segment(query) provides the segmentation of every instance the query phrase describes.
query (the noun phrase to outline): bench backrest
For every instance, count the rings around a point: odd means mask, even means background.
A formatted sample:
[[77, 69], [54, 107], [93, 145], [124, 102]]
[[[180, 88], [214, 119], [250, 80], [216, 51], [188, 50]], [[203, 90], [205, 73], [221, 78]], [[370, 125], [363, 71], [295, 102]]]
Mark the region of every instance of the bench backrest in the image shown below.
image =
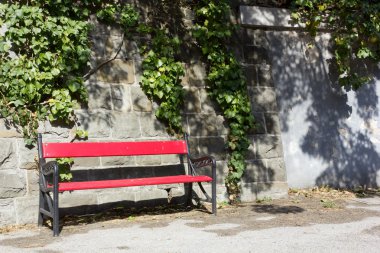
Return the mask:
[[67, 143], [42, 143], [42, 139], [39, 135], [40, 158], [54, 158], [77, 157], [88, 157], [111, 156], [128, 156], [151, 155], [155, 155], [184, 154], [188, 154], [188, 148], [185, 140], [161, 141], [118, 142], [89, 142]]

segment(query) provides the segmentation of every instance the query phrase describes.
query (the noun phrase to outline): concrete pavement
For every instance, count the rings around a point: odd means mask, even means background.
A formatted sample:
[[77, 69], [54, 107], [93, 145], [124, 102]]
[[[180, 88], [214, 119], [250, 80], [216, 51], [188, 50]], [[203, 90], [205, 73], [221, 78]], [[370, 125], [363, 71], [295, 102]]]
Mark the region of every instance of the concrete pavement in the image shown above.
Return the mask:
[[[175, 214], [169, 217], [159, 215], [148, 219], [131, 221], [125, 220], [115, 220], [84, 225], [72, 226], [63, 229], [60, 237], [52, 238], [50, 230], [44, 227], [39, 229], [25, 230], [18, 230], [0, 235], [0, 252], [13, 253], [25, 252], [48, 253], [73, 252], [172, 252], [362, 252], [371, 253], [380, 252], [380, 198], [356, 199], [345, 201], [345, 210], [320, 210], [312, 215], [308, 221], [297, 224], [297, 219], [304, 219], [303, 213], [307, 215], [306, 207], [300, 207], [300, 210], [288, 208], [288, 212], [259, 212], [248, 209], [239, 215], [235, 215], [239, 210], [229, 213], [229, 217], [234, 217], [227, 221], [222, 211], [221, 218], [211, 216], [206, 213], [190, 216]], [[332, 222], [328, 223], [318, 222], [318, 216], [322, 217], [324, 214], [332, 216]], [[333, 223], [336, 218], [345, 218], [344, 222]], [[340, 217], [345, 215], [352, 216], [352, 220], [348, 217]], [[356, 216], [357, 211], [362, 212]], [[266, 228], [265, 224], [271, 224]]]

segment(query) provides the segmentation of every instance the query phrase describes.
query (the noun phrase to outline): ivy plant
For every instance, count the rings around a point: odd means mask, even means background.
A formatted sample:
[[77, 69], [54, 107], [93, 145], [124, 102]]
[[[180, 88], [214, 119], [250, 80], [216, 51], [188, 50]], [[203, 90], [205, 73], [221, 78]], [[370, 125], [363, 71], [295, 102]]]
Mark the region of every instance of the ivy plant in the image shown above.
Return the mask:
[[155, 113], [157, 118], [166, 123], [168, 127], [168, 132], [172, 134], [179, 134], [183, 133], [182, 126], [181, 108], [183, 103], [183, 88], [181, 84], [181, 78], [184, 74], [184, 68], [181, 62], [176, 60], [176, 56], [179, 51], [180, 42], [179, 38], [175, 36], [173, 37], [163, 30], [145, 26], [140, 28], [141, 32], [148, 33], [152, 36], [151, 43], [148, 45], [141, 48], [144, 55], [144, 59], [142, 63], [143, 72], [142, 77], [141, 86], [148, 97], [158, 103], [158, 107]]
[[[137, 24], [138, 12], [130, 5], [117, 1], [86, 0], [82, 1], [61, 0], [57, 1], [47, 0], [32, 0], [28, 1], [3, 1], [0, 6], [0, 115], [7, 119], [22, 131], [26, 145], [31, 145], [36, 141], [37, 129], [40, 121], [46, 120], [67, 124], [76, 124], [74, 109], [87, 102], [87, 91], [84, 85], [84, 70], [90, 57], [90, 45], [89, 34], [91, 27], [89, 21], [89, 14], [97, 14], [98, 19], [104, 22], [112, 22], [122, 26], [126, 32]], [[69, 181], [72, 177], [70, 170], [73, 160], [69, 158], [57, 159], [61, 181]], [[82, 138], [87, 137], [88, 133], [82, 129], [77, 128], [76, 135]], [[90, 71], [91, 75], [96, 71]]]
[[[0, 4], [0, 25], [1, 29], [0, 38], [0, 110], [1, 116], [10, 120], [14, 125], [19, 127], [28, 145], [33, 144], [36, 140], [36, 135], [39, 122], [46, 120], [68, 124], [76, 124], [74, 110], [87, 102], [87, 92], [85, 87], [83, 74], [89, 60], [90, 52], [89, 34], [91, 27], [89, 21], [89, 15], [93, 13], [97, 14], [98, 19], [104, 22], [113, 22], [122, 26], [127, 32], [129, 28], [136, 26], [138, 18], [138, 13], [130, 4], [122, 4], [122, 1], [74, 1], [68, 0], [52, 1], [33, 0], [29, 1], [6, 1]], [[82, 129], [77, 129], [76, 136], [84, 138], [88, 134]]]
[[328, 28], [331, 34], [334, 47], [334, 54], [333, 61], [336, 65], [339, 77], [339, 83], [343, 86], [357, 89], [362, 85], [372, 79], [372, 75], [371, 70], [366, 69], [368, 61], [379, 62], [380, 58], [380, 2], [371, 0], [361, 1], [363, 0], [296, 0], [294, 4], [294, 10], [291, 16], [295, 22], [306, 25], [306, 27], [312, 36], [316, 36], [318, 29], [322, 26]]
[[36, 6], [31, 6], [16, 3], [12, 4], [0, 4], [0, 25], [2, 29], [0, 36], [0, 58], [1, 62], [0, 69], [0, 110], [2, 117], [11, 119], [13, 123], [21, 127], [27, 145], [36, 141], [36, 130], [38, 126], [38, 121], [48, 120], [69, 123], [74, 121], [74, 108], [87, 101], [87, 94], [81, 77], [82, 69], [87, 63], [90, 52], [87, 35], [89, 27], [87, 22], [71, 19], [65, 16], [52, 16], [47, 9]]
[[245, 157], [248, 150], [249, 144], [248, 133], [253, 127], [254, 120], [252, 114], [244, 75], [241, 67], [236, 59], [227, 46], [230, 38], [235, 28], [229, 21], [230, 8], [227, 0], [216, 1], [200, 0], [194, 9], [196, 21], [193, 33], [202, 52], [208, 63], [208, 73], [207, 80], [209, 93], [215, 100], [222, 110], [223, 114], [227, 121], [230, 129], [227, 144], [230, 155], [228, 163], [229, 170], [225, 180], [230, 200], [232, 203], [238, 200], [240, 189], [240, 181], [246, 167]]

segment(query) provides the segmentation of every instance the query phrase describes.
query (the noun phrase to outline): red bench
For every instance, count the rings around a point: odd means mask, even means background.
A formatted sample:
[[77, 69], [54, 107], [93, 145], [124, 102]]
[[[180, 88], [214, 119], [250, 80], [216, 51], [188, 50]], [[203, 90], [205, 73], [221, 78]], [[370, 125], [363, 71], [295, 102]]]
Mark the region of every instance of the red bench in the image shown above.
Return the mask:
[[[207, 200], [212, 202], [212, 213], [216, 215], [216, 164], [215, 159], [211, 156], [206, 156], [195, 159], [190, 156], [189, 152], [187, 136], [182, 140], [156, 141], [126, 142], [89, 142], [67, 143], [42, 143], [42, 134], [38, 134], [38, 143], [39, 167], [40, 173], [39, 182], [40, 188], [38, 226], [42, 226], [44, 220], [49, 218], [52, 219], [53, 229], [53, 236], [59, 236], [59, 193], [66, 191], [112, 188], [138, 186], [183, 183], [189, 183], [189, 198], [192, 194], [192, 183], [198, 183]], [[104, 180], [77, 182], [59, 182], [59, 175], [57, 161], [46, 162], [46, 158], [85, 157], [126, 156], [153, 155], [169, 155], [171, 154], [185, 155], [187, 158], [188, 170], [188, 174], [184, 175], [172, 175], [156, 177], [125, 179]], [[212, 169], [212, 177], [205, 175], [197, 175], [197, 169], [210, 165]], [[212, 198], [207, 194], [200, 182], [212, 182]]]

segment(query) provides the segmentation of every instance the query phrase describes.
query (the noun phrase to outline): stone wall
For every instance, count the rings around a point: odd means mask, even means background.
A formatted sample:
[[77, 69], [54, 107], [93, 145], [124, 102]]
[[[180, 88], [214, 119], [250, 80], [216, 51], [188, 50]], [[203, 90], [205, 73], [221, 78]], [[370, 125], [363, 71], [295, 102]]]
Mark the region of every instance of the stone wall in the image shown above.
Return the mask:
[[[92, 67], [113, 57], [123, 41], [120, 52], [115, 59], [97, 71], [86, 83], [89, 94], [88, 108], [77, 110], [78, 118], [82, 127], [89, 132], [89, 141], [120, 141], [173, 138], [166, 133], [164, 125], [157, 121], [154, 115], [155, 104], [148, 100], [139, 85], [141, 70], [141, 58], [136, 42], [124, 39], [120, 30], [96, 24], [96, 28], [91, 37], [93, 41]], [[257, 129], [250, 134], [251, 143], [250, 152], [247, 158], [248, 167], [243, 179], [242, 188], [242, 201], [250, 201], [266, 196], [274, 198], [287, 196], [287, 187], [277, 103], [271, 63], [267, 49], [263, 44], [261, 32], [257, 30], [247, 30], [237, 39], [242, 42], [236, 50], [239, 54], [247, 75], [248, 89], [252, 104], [252, 109], [258, 124]], [[205, 85], [206, 72], [204, 64], [196, 57], [189, 57], [185, 62], [186, 74], [182, 81], [185, 92], [185, 102], [182, 111], [184, 128], [190, 135], [190, 152], [195, 157], [207, 154], [215, 156], [217, 160], [218, 182], [218, 202], [226, 199], [226, 190], [223, 182], [227, 169], [226, 163], [228, 155], [225, 148], [225, 142], [228, 131], [223, 118], [215, 105], [208, 96]], [[37, 218], [38, 200], [38, 172], [36, 168], [35, 158], [37, 154], [36, 148], [26, 148], [18, 132], [1, 119], [0, 124], [0, 139], [2, 146], [0, 153], [0, 226], [10, 224], [35, 223]], [[181, 202], [186, 189], [181, 185], [172, 185], [86, 191], [66, 192], [60, 195], [60, 206], [65, 208], [65, 213], [86, 212], [122, 205], [133, 206], [168, 203], [168, 191]], [[184, 173], [186, 166], [178, 166], [180, 159], [176, 156], [143, 156], [139, 157], [76, 158], [73, 169], [74, 180], [159, 175], [163, 173]], [[39, 132], [43, 133], [44, 141], [70, 141], [73, 136], [73, 129], [44, 122], [40, 124]], [[185, 23], [191, 23], [192, 16], [188, 9], [182, 9]]]

